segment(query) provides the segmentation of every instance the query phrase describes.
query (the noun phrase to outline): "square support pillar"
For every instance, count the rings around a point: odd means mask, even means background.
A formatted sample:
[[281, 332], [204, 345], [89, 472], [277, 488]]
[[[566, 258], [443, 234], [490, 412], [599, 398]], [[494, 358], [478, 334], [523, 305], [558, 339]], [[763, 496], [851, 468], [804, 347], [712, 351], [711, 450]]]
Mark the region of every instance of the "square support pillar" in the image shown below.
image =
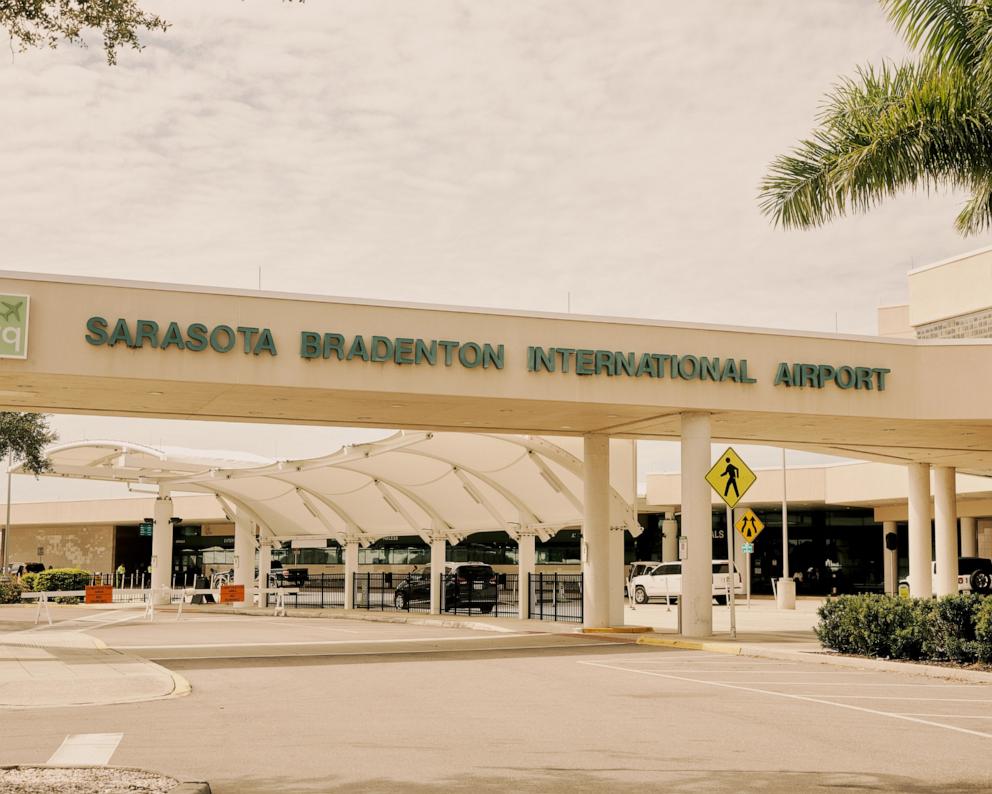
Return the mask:
[[518, 615], [521, 620], [529, 619], [530, 593], [529, 581], [536, 568], [536, 532], [523, 530], [518, 535]]
[[430, 604], [430, 614], [441, 614], [444, 609], [443, 594], [447, 541], [445, 536], [431, 535], [430, 540], [431, 557]]
[[345, 550], [344, 597], [344, 609], [354, 609], [354, 604], [355, 580], [359, 570], [359, 566], [358, 561], [360, 546], [358, 539], [346, 537]]
[[977, 519], [973, 517], [962, 517], [959, 519], [960, 525], [960, 556], [965, 557], [971, 557], [978, 556], [978, 546]]
[[609, 609], [609, 626], [621, 626], [625, 625], [624, 576], [625, 564], [624, 557], [625, 527], [610, 527], [609, 534], [609, 591], [608, 595]]
[[928, 598], [933, 595], [931, 525], [930, 480], [930, 465], [925, 463], [911, 463], [907, 465], [908, 485], [908, 539], [910, 595], [914, 597]]
[[682, 634], [695, 637], [707, 637], [712, 635], [713, 616], [712, 603], [712, 515], [710, 489], [705, 477], [711, 465], [711, 417], [704, 413], [684, 413], [681, 418], [681, 466], [682, 534], [687, 540], [687, 556], [682, 562], [682, 589], [680, 600]]
[[167, 604], [171, 602], [173, 556], [173, 503], [167, 492], [160, 492], [160, 496], [155, 500], [153, 518], [151, 573], [151, 582], [152, 598], [155, 604]]
[[882, 545], [884, 593], [892, 595], [896, 593], [897, 589], [898, 569], [898, 547], [889, 548], [890, 542], [888, 537], [898, 538], [896, 521], [883, 521]]
[[678, 525], [673, 512], [666, 512], [660, 526], [662, 537], [661, 559], [664, 563], [677, 560], [678, 533]]
[[235, 521], [234, 546], [234, 584], [239, 584], [245, 586], [245, 600], [234, 604], [239, 607], [249, 606], [251, 602], [251, 589], [254, 577], [255, 559], [255, 543], [253, 523], [248, 518], [237, 517]]
[[582, 531], [583, 611], [583, 626], [587, 628], [604, 628], [610, 625], [609, 591], [610, 587], [610, 518], [609, 514], [610, 468], [609, 436], [604, 435], [588, 435], [583, 437], [583, 495], [584, 517]]
[[958, 549], [956, 501], [956, 471], [954, 467], [934, 466], [935, 538], [936, 580], [934, 584], [935, 594], [939, 596], [957, 594], [957, 566]]
[[259, 532], [258, 573], [257, 585], [259, 594], [258, 599], [258, 606], [263, 609], [268, 605], [267, 595], [264, 591], [268, 586], [269, 575], [271, 568], [272, 539], [263, 537], [263, 531], [260, 527]]

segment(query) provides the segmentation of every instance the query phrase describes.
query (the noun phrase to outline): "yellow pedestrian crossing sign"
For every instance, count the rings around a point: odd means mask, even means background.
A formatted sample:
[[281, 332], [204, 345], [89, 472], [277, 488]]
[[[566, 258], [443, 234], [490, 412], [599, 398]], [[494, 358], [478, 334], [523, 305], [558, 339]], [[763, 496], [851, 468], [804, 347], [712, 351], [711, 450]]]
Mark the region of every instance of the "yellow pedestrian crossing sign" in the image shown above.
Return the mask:
[[764, 524], [749, 507], [737, 520], [734, 525], [736, 529], [747, 543], [750, 544], [764, 528]]
[[734, 508], [740, 500], [755, 482], [757, 478], [755, 474], [732, 448], [728, 447], [707, 474], [705, 478], [714, 490], [729, 507]]

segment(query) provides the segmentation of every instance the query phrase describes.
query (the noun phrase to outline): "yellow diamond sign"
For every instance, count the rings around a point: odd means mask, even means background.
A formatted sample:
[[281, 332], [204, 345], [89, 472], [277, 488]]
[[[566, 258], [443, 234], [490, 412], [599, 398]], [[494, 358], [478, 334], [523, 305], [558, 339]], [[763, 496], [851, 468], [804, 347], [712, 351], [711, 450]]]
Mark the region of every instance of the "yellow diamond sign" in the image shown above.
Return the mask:
[[749, 507], [737, 520], [734, 525], [745, 541], [751, 543], [764, 528], [764, 524]]
[[740, 500], [755, 482], [757, 478], [753, 472], [732, 448], [728, 447], [707, 474], [705, 478], [711, 486], [725, 503], [731, 508], [735, 507]]

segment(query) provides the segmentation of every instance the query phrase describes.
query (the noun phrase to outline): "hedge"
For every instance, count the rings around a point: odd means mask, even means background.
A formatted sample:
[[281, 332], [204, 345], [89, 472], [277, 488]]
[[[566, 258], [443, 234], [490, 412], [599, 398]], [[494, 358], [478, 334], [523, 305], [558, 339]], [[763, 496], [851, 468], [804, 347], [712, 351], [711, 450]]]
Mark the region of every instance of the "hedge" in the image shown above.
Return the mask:
[[992, 596], [961, 594], [934, 599], [908, 599], [896, 596], [878, 595], [853, 595], [829, 599], [818, 610], [820, 621], [814, 631], [824, 647], [841, 653], [882, 658], [967, 663], [992, 663]]
[[88, 585], [92, 583], [93, 573], [81, 569], [67, 568], [61, 569], [49, 569], [38, 573], [33, 584], [33, 591], [63, 591], [82, 590]]
[[34, 590], [34, 583], [37, 577], [38, 573], [25, 573], [20, 576], [20, 583], [23, 590], [28, 591]]
[[22, 590], [20, 583], [6, 578], [0, 577], [0, 604], [6, 604], [19, 603]]

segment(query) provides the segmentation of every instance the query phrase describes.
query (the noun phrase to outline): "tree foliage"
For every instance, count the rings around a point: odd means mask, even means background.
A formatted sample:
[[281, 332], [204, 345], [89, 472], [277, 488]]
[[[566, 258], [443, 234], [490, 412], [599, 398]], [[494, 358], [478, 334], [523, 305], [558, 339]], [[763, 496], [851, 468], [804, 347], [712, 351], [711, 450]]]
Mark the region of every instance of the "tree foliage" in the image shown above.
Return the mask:
[[24, 469], [37, 475], [51, 469], [51, 464], [45, 453], [45, 447], [57, 439], [57, 434], [48, 426], [48, 417], [42, 414], [15, 412], [0, 412], [0, 461], [6, 461], [9, 457], [16, 463], [23, 463]]
[[992, 0], [880, 0], [881, 6], [917, 57], [905, 63], [861, 67], [854, 76], [840, 81], [824, 100], [814, 132], [791, 152], [773, 161], [760, 187], [761, 210], [784, 228], [812, 228], [852, 212], [864, 212], [906, 188], [929, 190], [942, 187], [960, 188], [971, 194], [956, 218], [956, 228], [965, 235], [992, 228]]
[[116, 64], [118, 50], [128, 47], [137, 50], [143, 48], [138, 35], [143, 31], [166, 30], [170, 24], [154, 13], [143, 11], [136, 0], [0, 0], [0, 25], [7, 30], [12, 44], [22, 51], [34, 47], [57, 47], [62, 40], [86, 47], [85, 34], [92, 33], [100, 35], [108, 64]]

